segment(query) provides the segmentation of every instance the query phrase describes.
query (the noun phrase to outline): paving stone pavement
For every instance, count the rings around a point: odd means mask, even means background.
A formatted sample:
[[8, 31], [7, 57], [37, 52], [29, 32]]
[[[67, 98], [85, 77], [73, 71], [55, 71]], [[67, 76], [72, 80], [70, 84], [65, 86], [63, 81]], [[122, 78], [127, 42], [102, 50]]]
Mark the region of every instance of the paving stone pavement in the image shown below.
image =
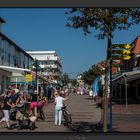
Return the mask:
[[113, 130], [116, 132], [140, 132], [140, 108], [139, 110], [140, 106], [140, 100], [139, 103], [128, 104], [127, 109], [125, 105], [121, 105], [115, 104], [113, 108]]
[[45, 106], [44, 110], [46, 119], [45, 121], [39, 120], [37, 120], [36, 124], [37, 128], [34, 130], [27, 130], [29, 129], [19, 130], [16, 129], [12, 130], [8, 130], [4, 127], [6, 126], [5, 123], [1, 124], [0, 125], [0, 132], [96, 132], [96, 125], [101, 119], [101, 112], [100, 108], [96, 108], [96, 106], [94, 100], [92, 99], [87, 95], [78, 95], [70, 94], [69, 98], [65, 103], [69, 112], [71, 113], [72, 120], [72, 124], [68, 127], [64, 126], [63, 124], [60, 126], [55, 126], [54, 123], [54, 103], [49, 103]]

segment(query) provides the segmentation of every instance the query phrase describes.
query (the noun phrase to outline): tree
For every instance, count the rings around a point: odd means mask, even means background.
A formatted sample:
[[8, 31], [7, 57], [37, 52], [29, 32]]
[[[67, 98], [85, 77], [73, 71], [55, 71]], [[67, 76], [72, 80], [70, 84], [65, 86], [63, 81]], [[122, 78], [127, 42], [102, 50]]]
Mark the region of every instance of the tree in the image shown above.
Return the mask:
[[[73, 15], [68, 18], [69, 23], [65, 26], [69, 27], [76, 28], [74, 29], [80, 28], [82, 29], [85, 35], [89, 34], [91, 33], [90, 29], [93, 28], [96, 30], [100, 31], [99, 32], [97, 35], [98, 39], [103, 39], [107, 38], [108, 40], [107, 56], [107, 60], [105, 76], [105, 85], [104, 104], [104, 115], [105, 119], [104, 124], [104, 132], [108, 131], [107, 130], [107, 123], [106, 125], [107, 113], [107, 104], [106, 100], [108, 92], [108, 80], [109, 70], [111, 73], [112, 66], [112, 61], [111, 57], [112, 53], [112, 45], [111, 41], [113, 37], [113, 32], [116, 30], [128, 30], [131, 26], [135, 24], [139, 24], [140, 20], [139, 16], [140, 14], [140, 8], [73, 8], [73, 9], [65, 13], [67, 14], [71, 14]], [[112, 88], [111, 83], [112, 81], [110, 80], [110, 102], [112, 97], [112, 93], [111, 95]], [[110, 75], [110, 79], [111, 79], [111, 74]]]
[[96, 77], [101, 75], [102, 73], [102, 72], [98, 66], [97, 65], [93, 65], [92, 67], [91, 65], [91, 68], [80, 75], [82, 75], [82, 77], [83, 81], [84, 80], [86, 84], [91, 85]]
[[76, 87], [77, 85], [77, 80], [75, 79], [71, 79], [70, 81], [72, 85], [72, 86]]
[[69, 75], [65, 73], [62, 75], [62, 80], [63, 86], [66, 86], [70, 81]]
[[65, 26], [74, 28], [76, 29], [81, 27], [85, 34], [85, 35], [91, 33], [90, 29], [93, 28], [99, 31], [99, 32], [97, 35], [98, 39], [103, 39], [107, 37], [107, 39], [110, 32], [109, 31], [110, 29], [111, 33], [111, 37], [112, 39], [113, 35], [112, 33], [116, 30], [122, 30], [126, 29], [128, 30], [131, 25], [138, 24], [140, 21], [139, 14], [140, 16], [140, 8], [71, 8], [73, 9], [65, 13], [68, 14], [74, 14], [73, 16], [69, 17], [68, 16], [68, 21], [71, 21]]

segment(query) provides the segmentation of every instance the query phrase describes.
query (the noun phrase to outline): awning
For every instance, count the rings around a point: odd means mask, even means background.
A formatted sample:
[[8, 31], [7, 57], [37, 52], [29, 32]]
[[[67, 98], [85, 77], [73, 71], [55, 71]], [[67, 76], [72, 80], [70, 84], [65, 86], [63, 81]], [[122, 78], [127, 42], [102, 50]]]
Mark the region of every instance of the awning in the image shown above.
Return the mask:
[[115, 82], [116, 80], [120, 80], [119, 79], [124, 77], [124, 75], [127, 79], [127, 83], [128, 82], [135, 80], [140, 79], [140, 71], [130, 71], [132, 72], [128, 72], [122, 73], [123, 74], [116, 76], [118, 77], [113, 78], [112, 81]]
[[4, 66], [0, 66], [0, 70], [1, 69], [5, 70], [11, 72], [15, 73], [13, 72], [18, 73], [31, 72], [31, 70], [29, 69], [20, 68], [12, 67]]
[[[127, 103], [128, 105], [127, 100], [128, 100], [127, 97], [127, 83], [131, 81], [133, 81], [139, 79], [140, 79], [140, 71], [138, 70], [139, 71], [134, 71], [122, 73], [123, 74], [119, 75], [112, 79], [112, 81], [113, 83], [118, 82], [121, 84], [122, 82], [125, 86], [125, 93], [122, 94], [125, 94], [126, 106], [127, 109]], [[122, 80], [121, 79], [123, 79], [123, 83]]]

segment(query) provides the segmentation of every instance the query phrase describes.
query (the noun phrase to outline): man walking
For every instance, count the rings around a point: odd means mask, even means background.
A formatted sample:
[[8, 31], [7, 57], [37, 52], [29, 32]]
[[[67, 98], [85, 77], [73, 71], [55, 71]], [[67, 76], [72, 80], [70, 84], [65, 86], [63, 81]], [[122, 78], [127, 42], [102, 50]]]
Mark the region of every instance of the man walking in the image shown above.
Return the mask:
[[10, 100], [11, 93], [9, 91], [8, 93], [8, 89], [5, 93], [5, 94], [3, 98], [3, 104], [2, 109], [4, 116], [0, 121], [0, 123], [4, 122], [5, 121], [7, 125], [7, 129], [12, 129], [10, 126], [9, 112], [11, 107], [15, 107], [15, 105], [13, 105], [13, 104]]
[[64, 104], [64, 100], [65, 101], [69, 98], [64, 98], [60, 96], [63, 95], [59, 92], [57, 92], [55, 100], [55, 125], [59, 125], [60, 127], [62, 120], [62, 108]]

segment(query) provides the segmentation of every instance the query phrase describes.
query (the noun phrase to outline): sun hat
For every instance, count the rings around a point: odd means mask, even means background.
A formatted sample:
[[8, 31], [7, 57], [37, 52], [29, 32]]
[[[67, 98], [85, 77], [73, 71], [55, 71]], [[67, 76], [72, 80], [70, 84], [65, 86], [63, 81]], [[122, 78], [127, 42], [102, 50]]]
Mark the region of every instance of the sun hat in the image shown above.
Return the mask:
[[38, 91], [36, 90], [35, 89], [34, 94], [38, 94]]
[[14, 89], [15, 93], [18, 93], [19, 91], [19, 89]]

